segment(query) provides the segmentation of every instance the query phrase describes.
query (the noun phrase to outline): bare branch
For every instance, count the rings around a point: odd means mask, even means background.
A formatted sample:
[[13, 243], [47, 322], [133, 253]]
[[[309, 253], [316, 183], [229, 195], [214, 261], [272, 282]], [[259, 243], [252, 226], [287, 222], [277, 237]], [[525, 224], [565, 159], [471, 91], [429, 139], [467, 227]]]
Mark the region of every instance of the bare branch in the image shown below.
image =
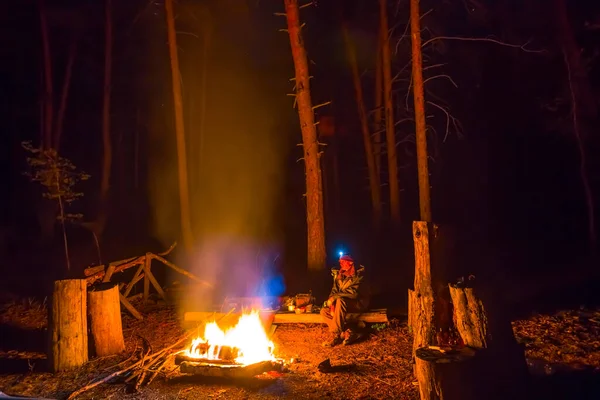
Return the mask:
[[450, 76], [445, 74], [440, 74], [428, 78], [424, 80], [423, 84], [424, 84], [431, 80], [438, 78], [447, 78], [452, 84], [456, 88], [458, 88], [458, 86]]
[[314, 5], [316, 5], [316, 2], [314, 1], [311, 2], [300, 6], [297, 8], [301, 9]]
[[429, 66], [423, 67], [423, 71], [434, 68], [443, 66], [448, 65], [444, 63], [440, 63], [438, 64], [431, 65]]
[[312, 109], [314, 110], [321, 107], [331, 104], [331, 101], [329, 101], [313, 106]]
[[285, 13], [276, 12], [275, 14], [274, 12], [274, 16], [280, 16], [287, 17], [287, 14]]
[[190, 32], [180, 31], [176, 31], [176, 34], [187, 35], [192, 36], [198, 39], [199, 39], [199, 36], [197, 34]]
[[429, 44], [435, 41], [440, 40], [450, 40], [482, 42], [489, 42], [497, 44], [506, 47], [517, 48], [525, 52], [530, 53], [545, 53], [547, 50], [533, 50], [526, 48], [530, 41], [528, 41], [524, 44], [513, 44], [504, 42], [491, 38], [482, 38], [464, 37], [442, 36], [437, 36], [426, 41], [421, 45], [424, 47]]
[[442, 142], [445, 142], [449, 134], [450, 128], [450, 124], [452, 123], [458, 137], [462, 137], [462, 129], [460, 123], [449, 111], [449, 110], [431, 101], [427, 101], [427, 103], [437, 108], [443, 112], [446, 116], [446, 129], [444, 137]]

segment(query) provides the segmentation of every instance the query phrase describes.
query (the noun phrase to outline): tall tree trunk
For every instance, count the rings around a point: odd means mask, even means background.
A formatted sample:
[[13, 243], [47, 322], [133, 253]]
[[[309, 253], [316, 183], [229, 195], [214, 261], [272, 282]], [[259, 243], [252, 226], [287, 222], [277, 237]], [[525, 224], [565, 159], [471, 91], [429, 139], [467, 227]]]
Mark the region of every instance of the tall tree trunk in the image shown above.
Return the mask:
[[[204, 25], [203, 40], [202, 69], [200, 100], [200, 112], [199, 119], [200, 117], [199, 136], [199, 154], [198, 152], [199, 162], [198, 167], [201, 172], [204, 162], [204, 145], [205, 135], [206, 119], [207, 97], [207, 87], [209, 64], [209, 52], [212, 35], [212, 28], [207, 21]], [[196, 183], [200, 185], [200, 182]]]
[[391, 61], [387, 9], [387, 0], [379, 0], [380, 10], [380, 28], [382, 51], [382, 64], [383, 74], [384, 96], [386, 131], [386, 145], [388, 165], [390, 200], [390, 209], [392, 221], [396, 223], [400, 222], [400, 195], [398, 177], [397, 155], [396, 146], [392, 86]]
[[61, 92], [61, 96], [57, 118], [56, 125], [56, 129], [53, 136], [53, 147], [59, 152], [61, 139], [63, 131], [64, 119], [66, 111], [67, 103], [71, 80], [73, 67], [77, 50], [77, 34], [74, 32], [72, 37], [63, 84]]
[[383, 107], [383, 80], [382, 57], [382, 37], [380, 32], [377, 38], [377, 53], [375, 67], [375, 106], [373, 131], [375, 163], [378, 178], [381, 180], [381, 168], [382, 146], [382, 137], [383, 123], [382, 125], [383, 117], [382, 109]]
[[369, 181], [373, 211], [373, 215], [376, 226], [380, 224], [382, 207], [381, 205], [380, 184], [375, 164], [375, 156], [372, 143], [367, 114], [364, 102], [362, 87], [357, 62], [355, 49], [350, 37], [346, 23], [342, 20], [342, 29], [344, 38], [348, 61], [350, 65], [353, 79], [353, 83], [355, 91], [355, 95], [362, 133], [369, 176]]
[[171, 65], [175, 118], [175, 126], [177, 142], [179, 186], [180, 210], [181, 225], [184, 247], [188, 255], [191, 251], [193, 246], [193, 235], [191, 225], [191, 215], [189, 199], [189, 194], [187, 170], [186, 146], [184, 125], [182, 97], [180, 78], [180, 72], [177, 49], [174, 14], [173, 5], [173, 0], [165, 0], [166, 21], [167, 25], [168, 42]]
[[321, 270], [325, 268], [326, 258], [323, 206], [323, 197], [319, 147], [310, 92], [308, 63], [300, 26], [298, 0], [284, 0], [292, 55], [295, 69], [295, 78], [296, 98], [303, 141], [304, 159], [306, 174], [306, 195], [308, 239], [308, 270]]
[[103, 159], [101, 185], [101, 199], [98, 222], [99, 228], [97, 233], [99, 237], [103, 230], [106, 219], [110, 186], [110, 182], [112, 162], [111, 125], [111, 107], [112, 63], [112, 48], [113, 44], [112, 25], [112, 0], [106, 0], [105, 7], [105, 54], [104, 75], [103, 98], [103, 119], [102, 126], [103, 148]]
[[52, 140], [53, 116], [54, 112], [53, 107], [53, 90], [52, 63], [50, 49], [50, 44], [47, 20], [44, 0], [39, 0], [40, 27], [42, 39], [43, 56], [44, 76], [44, 122], [42, 130], [41, 147], [48, 148], [52, 146]]
[[410, 16], [412, 47], [412, 75], [415, 116], [417, 158], [419, 193], [420, 217], [422, 221], [432, 222], [429, 175], [428, 166], [427, 139], [426, 131], [425, 108], [422, 65], [422, 59], [420, 27], [420, 19], [419, 0], [411, 0], [410, 5]]
[[565, 0], [554, 0], [559, 35], [558, 40], [560, 44], [568, 74], [568, 79], [571, 102], [571, 109], [573, 121], [573, 132], [579, 154], [579, 172], [584, 192], [588, 217], [588, 239], [592, 249], [596, 247], [597, 236], [596, 232], [594, 198], [590, 181], [586, 156], [586, 132], [587, 124], [596, 119], [598, 114], [595, 97], [592, 93], [588, 75], [585, 67], [582, 62], [580, 50], [571, 27], [567, 5]]

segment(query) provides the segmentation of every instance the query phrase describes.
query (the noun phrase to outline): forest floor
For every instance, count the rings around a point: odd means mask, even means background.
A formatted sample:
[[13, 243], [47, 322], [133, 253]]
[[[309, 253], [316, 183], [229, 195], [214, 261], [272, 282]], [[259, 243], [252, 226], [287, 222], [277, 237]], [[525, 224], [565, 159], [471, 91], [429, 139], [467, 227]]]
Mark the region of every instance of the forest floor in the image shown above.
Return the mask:
[[[294, 359], [286, 373], [266, 375], [263, 379], [242, 382], [220, 381], [200, 379], [175, 373], [167, 380], [160, 377], [137, 393], [128, 393], [126, 385], [121, 382], [102, 384], [80, 395], [78, 399], [269, 399], [282, 398], [305, 399], [418, 399], [418, 390], [412, 374], [411, 355], [411, 336], [405, 323], [395, 319], [386, 327], [374, 326], [366, 339], [353, 345], [325, 348], [320, 345], [328, 336], [324, 325], [280, 325], [273, 335], [277, 356], [287, 360]], [[119, 369], [116, 365], [127, 359], [145, 337], [155, 351], [171, 344], [184, 333], [177, 314], [172, 308], [156, 304], [143, 309], [146, 318], [140, 322], [124, 314], [123, 320], [127, 351], [120, 356], [92, 359], [84, 366], [74, 371], [56, 374], [46, 372], [46, 356], [44, 350], [47, 320], [46, 305], [35, 301], [13, 302], [0, 306], [0, 391], [12, 395], [33, 396], [54, 399], [65, 399], [72, 392]], [[524, 344], [533, 382], [533, 394], [528, 398], [600, 399], [600, 310], [579, 309], [562, 311], [551, 315], [538, 314], [512, 323], [518, 341]], [[327, 358], [341, 370], [331, 373], [320, 373], [316, 366]]]

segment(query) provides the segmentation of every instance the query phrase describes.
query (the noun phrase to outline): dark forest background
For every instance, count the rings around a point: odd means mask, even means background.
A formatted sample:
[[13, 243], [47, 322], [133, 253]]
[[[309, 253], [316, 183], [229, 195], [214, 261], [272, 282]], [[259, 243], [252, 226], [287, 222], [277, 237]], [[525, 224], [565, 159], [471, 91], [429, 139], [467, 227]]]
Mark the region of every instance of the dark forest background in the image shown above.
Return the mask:
[[[563, 56], [554, 2], [539, 0], [421, 1], [423, 41], [442, 36], [424, 48], [425, 78], [442, 75], [426, 83], [426, 97], [450, 113], [449, 131], [445, 111], [428, 105], [430, 164], [434, 220], [446, 231], [448, 256], [458, 273], [474, 273], [487, 281], [510, 288], [506, 295], [516, 302], [541, 296], [560, 297], [564, 291], [578, 294], [574, 301], [590, 301], [597, 273], [588, 237], [587, 214], [572, 120], [568, 73]], [[240, 240], [230, 240], [232, 231], [250, 250], [238, 253], [245, 258], [262, 248], [273, 273], [283, 274], [289, 292], [309, 290], [306, 280], [306, 234], [303, 198], [305, 184], [297, 116], [290, 96], [293, 67], [283, 18], [273, 15], [284, 8], [281, 0], [181, 0], [175, 4], [187, 134], [194, 142], [200, 122], [196, 106], [200, 98], [203, 33], [212, 32], [208, 61], [207, 106], [203, 155], [188, 154], [196, 175], [191, 185], [195, 229], [201, 240], [229, 252]], [[113, 173], [108, 224], [101, 239], [102, 258], [107, 261], [166, 248], [179, 236], [172, 91], [163, 2], [130, 0], [113, 2], [114, 39], [112, 105]], [[335, 117], [335, 135], [322, 138], [328, 145], [323, 156], [327, 252], [333, 266], [338, 250], [348, 251], [371, 272], [375, 296], [403, 298], [413, 274], [411, 223], [418, 218], [417, 172], [411, 120], [397, 124], [403, 224], [373, 232], [364, 151], [335, 1], [319, 0], [315, 6], [303, 9], [305, 41], [311, 63], [313, 103], [333, 102], [318, 109], [318, 115]], [[58, 229], [50, 239], [40, 236], [39, 214], [40, 192], [22, 174], [27, 168], [22, 141], [39, 142], [42, 57], [38, 1], [1, 2], [0, 7], [2, 60], [0, 67], [2, 137], [0, 174], [4, 188], [0, 215], [3, 283], [9, 291], [33, 296], [65, 268]], [[102, 1], [46, 0], [55, 86], [59, 90], [73, 36], [78, 43], [60, 153], [93, 177], [79, 186], [85, 196], [72, 207], [90, 221], [97, 213], [101, 167], [101, 121], [104, 25]], [[582, 1], [567, 1], [570, 22], [597, 109], [600, 98], [600, 4]], [[377, 1], [341, 1], [358, 53], [367, 106], [372, 109], [378, 18]], [[408, 18], [407, 1], [390, 2], [397, 120], [409, 119], [410, 38], [405, 35]], [[92, 234], [81, 226], [69, 226], [73, 264], [78, 272], [98, 261]], [[596, 159], [600, 121], [596, 115], [583, 128], [593, 195], [599, 200], [600, 178]]]

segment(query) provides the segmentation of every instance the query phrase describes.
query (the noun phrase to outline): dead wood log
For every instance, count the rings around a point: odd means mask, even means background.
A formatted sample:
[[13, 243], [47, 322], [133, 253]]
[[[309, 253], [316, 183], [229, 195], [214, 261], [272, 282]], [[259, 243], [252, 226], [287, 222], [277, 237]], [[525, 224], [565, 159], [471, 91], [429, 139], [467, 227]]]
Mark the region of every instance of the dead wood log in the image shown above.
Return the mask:
[[104, 284], [96, 287], [89, 291], [88, 298], [91, 334], [95, 351], [97, 356], [101, 357], [120, 353], [125, 350], [125, 346], [122, 327], [119, 290], [118, 286], [114, 285], [108, 286]]
[[193, 280], [209, 288], [213, 288], [215, 286], [211, 283], [206, 281], [199, 278], [187, 271], [179, 267], [165, 259], [162, 254], [154, 254], [150, 253], [151, 257], [162, 263], [168, 267], [185, 276], [192, 280]]
[[52, 299], [52, 306], [49, 315], [51, 334], [50, 358], [52, 362], [52, 368], [55, 373], [79, 367], [88, 361], [87, 305], [87, 288], [86, 281], [82, 279], [65, 280], [55, 281]]
[[137, 310], [123, 294], [119, 293], [119, 299], [121, 303], [135, 318], [139, 320], [143, 320], [143, 316]]
[[[184, 343], [189, 340], [192, 335], [197, 332], [193, 331], [189, 331], [182, 336], [181, 338], [171, 345], [153, 354], [148, 355], [145, 357], [125, 368], [117, 371], [101, 379], [92, 382], [73, 392], [68, 396], [67, 400], [71, 400], [83, 393], [99, 385], [110, 381], [115, 378], [135, 369], [140, 367], [141, 365], [145, 365], [146, 369], [159, 364], [164, 358], [165, 360], [160, 368], [165, 365], [167, 359], [174, 355], [174, 349], [180, 347]], [[139, 375], [141, 371], [138, 369], [133, 375]]]
[[459, 288], [449, 285], [450, 295], [452, 300], [454, 313], [453, 318], [454, 325], [462, 339], [465, 345], [475, 348], [487, 348], [489, 344], [490, 338], [488, 330], [488, 323], [486, 311], [480, 299], [476, 297], [473, 288]]
[[210, 377], [233, 378], [250, 378], [268, 371], [282, 371], [282, 364], [274, 361], [266, 361], [244, 366], [238, 365], [225, 366], [220, 364], [214, 364], [210, 362], [199, 362], [185, 361], [180, 364], [180, 371], [185, 374], [200, 375]]
[[[114, 266], [110, 275], [123, 271], [136, 265], [143, 264], [146, 255], [133, 257], [111, 262], [107, 265], [109, 266], [103, 265], [86, 268], [83, 273], [87, 278], [88, 284], [92, 284], [98, 280], [103, 280], [107, 272]], [[171, 253], [177, 244], [175, 241], [166, 251], [156, 254], [155, 256], [163, 257]], [[155, 255], [152, 253], [146, 253], [149, 254]]]

